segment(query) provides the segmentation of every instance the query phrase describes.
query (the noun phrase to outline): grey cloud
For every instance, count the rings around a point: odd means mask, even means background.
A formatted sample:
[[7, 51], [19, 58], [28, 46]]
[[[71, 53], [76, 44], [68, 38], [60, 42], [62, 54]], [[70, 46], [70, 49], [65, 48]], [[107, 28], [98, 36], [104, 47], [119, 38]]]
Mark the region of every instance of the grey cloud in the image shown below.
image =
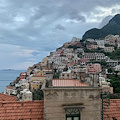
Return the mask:
[[113, 9], [112, 12], [113, 14], [118, 13], [120, 13], [120, 9]]
[[59, 24], [58, 23], [55, 27], [55, 29], [61, 30], [65, 30], [65, 27], [63, 25]]
[[32, 18], [33, 19], [37, 20], [44, 16], [45, 16], [52, 12], [53, 11], [50, 9], [48, 9], [50, 8], [44, 5], [42, 6], [38, 6], [40, 7], [36, 8], [34, 12], [35, 12], [35, 13]]
[[[106, 0], [106, 2], [102, 0], [101, 1], [97, 0], [76, 0], [76, 2], [75, 2], [72, 0], [60, 0], [62, 1], [56, 0], [50, 0], [52, 1], [46, 0], [25, 0], [27, 1], [21, 0], [22, 1], [16, 0], [5, 0], [8, 1], [8, 7], [4, 9], [5, 11], [4, 13], [0, 13], [1, 18], [0, 20], [3, 20], [1, 21], [2, 27], [1, 25], [0, 31], [2, 31], [2, 37], [5, 38], [4, 42], [11, 41], [8, 43], [15, 44], [22, 44], [27, 46], [31, 44], [31, 46], [33, 45], [35, 46], [36, 45], [35, 40], [36, 42], [40, 41], [44, 43], [43, 40], [44, 39], [47, 41], [51, 41], [47, 38], [49, 38], [49, 32], [52, 31], [52, 26], [57, 26], [54, 28], [61, 30], [67, 30], [67, 29], [70, 24], [66, 25], [66, 29], [62, 24], [67, 24], [62, 20], [65, 19], [69, 19], [78, 21], [85, 22], [85, 17], [80, 13], [84, 13], [85, 14], [94, 8], [98, 6], [108, 6], [113, 5], [113, 2], [111, 1]], [[17, 16], [18, 15], [22, 15], [26, 18], [25, 21], [24, 25], [22, 24], [17, 28], [17, 22], [13, 21], [13, 18]], [[5, 19], [7, 20], [7, 14], [9, 17], [9, 13], [12, 16], [6, 22], [9, 26], [9, 30], [8, 29], [6, 25], [4, 23]], [[37, 38], [33, 41], [28, 37], [31, 36], [35, 37]], [[12, 26], [16, 27], [14, 30], [8, 31], [10, 30], [10, 27]], [[114, 0], [114, 4], [119, 3], [119, 1], [115, 0]], [[69, 31], [68, 35], [72, 33], [72, 29], [71, 31]], [[44, 34], [48, 35], [48, 37], [46, 36], [44, 36]], [[9, 12], [8, 12], [10, 9], [10, 13]], [[61, 23], [61, 24], [58, 23], [62, 22]], [[58, 35], [59, 37], [61, 36], [59, 35]], [[43, 18], [45, 19], [40, 19]], [[34, 13], [33, 11], [34, 9]], [[4, 27], [4, 31], [3, 29]]]
[[[2, 0], [4, 4], [0, 5], [0, 43], [11, 44], [23, 46], [26, 48], [32, 48], [42, 52], [34, 53], [33, 52], [33, 56], [39, 56], [35, 59], [41, 59], [42, 56], [43, 58], [43, 53], [45, 54], [51, 52], [49, 51], [54, 50], [61, 45], [66, 42], [70, 41], [73, 36], [80, 37], [84, 34], [84, 32], [93, 27], [97, 27], [99, 23], [100, 22], [87, 23], [86, 20], [90, 15], [92, 16], [91, 12], [94, 12], [93, 16], [94, 18], [94, 14], [99, 14], [102, 12], [100, 11], [95, 11], [98, 6], [106, 7], [110, 7], [116, 5], [120, 5], [120, 0], [68, 0]], [[74, 20], [78, 22], [71, 24], [70, 22], [66, 22], [67, 20], [71, 20], [71, 22]], [[22, 22], [18, 20], [22, 19], [20, 18], [25, 18]], [[113, 12], [117, 12], [114, 9]], [[58, 30], [53, 30], [53, 28]], [[87, 17], [84, 16], [86, 15]]]
[[85, 17], [81, 15], [77, 14], [75, 13], [77, 12], [74, 12], [70, 14], [70, 19], [74, 20], [79, 21], [85, 22]]

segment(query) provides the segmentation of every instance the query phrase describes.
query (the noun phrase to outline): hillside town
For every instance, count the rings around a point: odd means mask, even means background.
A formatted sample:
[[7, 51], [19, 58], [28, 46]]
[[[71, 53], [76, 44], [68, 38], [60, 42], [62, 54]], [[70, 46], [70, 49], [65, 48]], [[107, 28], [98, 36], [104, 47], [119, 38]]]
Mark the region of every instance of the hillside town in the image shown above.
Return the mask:
[[109, 77], [111, 74], [120, 75], [120, 71], [119, 58], [117, 59], [116, 57], [112, 58], [113, 56], [114, 55], [110, 56], [112, 54], [116, 51], [119, 51], [120, 45], [120, 36], [118, 35], [109, 35], [102, 39], [88, 39], [84, 40], [84, 41], [78, 38], [74, 37], [73, 37], [71, 41], [63, 44], [63, 46], [59, 48], [55, 51], [54, 52], [50, 52], [50, 55], [45, 57], [42, 61], [36, 64], [35, 64], [27, 69], [27, 72], [22, 72], [18, 78], [7, 86], [6, 87], [4, 91], [4, 95], [5, 94], [17, 96], [20, 101], [30, 100], [34, 100], [39, 98], [35, 98], [35, 91], [40, 90], [45, 80], [52, 80], [56, 81], [60, 80], [64, 82], [67, 81], [76, 80], [87, 85], [88, 86], [97, 86], [102, 87], [102, 91], [105, 92], [110, 92], [111, 94], [115, 93], [119, 93], [120, 89], [120, 88], [114, 88], [111, 81], [113, 80]]
[[[50, 52], [50, 55], [46, 56], [42, 61], [28, 68], [26, 72], [21, 72], [19, 76], [5, 88], [4, 93], [0, 93], [0, 104], [1, 108], [0, 117], [1, 120], [59, 120], [105, 120], [119, 120], [120, 108], [119, 102], [120, 98], [120, 81], [119, 83], [120, 75], [120, 60], [119, 56], [120, 52], [120, 35], [109, 35], [102, 39], [90, 39], [82, 40], [78, 38], [73, 37], [71, 41], [63, 44], [60, 48], [57, 48], [55, 52]], [[11, 112], [15, 114], [11, 115]]]
[[46, 0], [0, 0], [0, 74], [0, 120], [120, 120], [120, 0]]

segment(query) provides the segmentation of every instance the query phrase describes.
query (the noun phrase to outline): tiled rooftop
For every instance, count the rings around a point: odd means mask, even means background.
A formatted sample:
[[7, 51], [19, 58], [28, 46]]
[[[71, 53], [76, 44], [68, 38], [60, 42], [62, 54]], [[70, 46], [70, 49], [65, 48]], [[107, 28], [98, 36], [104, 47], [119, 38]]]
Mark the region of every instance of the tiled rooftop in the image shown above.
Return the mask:
[[8, 95], [1, 93], [0, 94], [0, 102], [3, 101], [17, 101], [18, 98], [14, 96]]
[[67, 87], [72, 86], [90, 86], [88, 84], [79, 82], [78, 80], [70, 79], [53, 79], [52, 82], [53, 87], [58, 87], [61, 86], [59, 87], [69, 86]]
[[43, 115], [44, 113], [43, 114], [44, 108], [44, 101], [12, 101], [14, 102], [10, 101], [9, 102], [7, 101], [3, 101], [5, 102], [0, 102], [0, 120], [43, 120]]
[[[116, 120], [120, 120], [120, 99], [111, 99], [110, 101], [110, 105], [108, 109], [106, 109], [104, 113], [105, 115], [104, 116], [104, 120]], [[110, 119], [109, 118], [110, 116]]]

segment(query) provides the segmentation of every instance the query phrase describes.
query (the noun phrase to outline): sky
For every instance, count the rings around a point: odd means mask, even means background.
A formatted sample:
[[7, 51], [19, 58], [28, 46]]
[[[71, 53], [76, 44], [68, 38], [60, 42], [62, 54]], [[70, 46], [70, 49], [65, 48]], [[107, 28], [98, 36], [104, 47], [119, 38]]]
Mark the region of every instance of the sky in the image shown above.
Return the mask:
[[88, 30], [92, 28], [100, 28], [107, 24], [108, 20], [112, 18], [116, 14], [120, 14], [120, 0], [0, 0], [0, 69], [17, 69], [21, 70], [22, 69], [26, 70], [30, 66], [34, 64], [39, 62], [52, 51], [54, 51], [65, 43], [71, 41], [72, 37], [82, 38], [82, 35]]

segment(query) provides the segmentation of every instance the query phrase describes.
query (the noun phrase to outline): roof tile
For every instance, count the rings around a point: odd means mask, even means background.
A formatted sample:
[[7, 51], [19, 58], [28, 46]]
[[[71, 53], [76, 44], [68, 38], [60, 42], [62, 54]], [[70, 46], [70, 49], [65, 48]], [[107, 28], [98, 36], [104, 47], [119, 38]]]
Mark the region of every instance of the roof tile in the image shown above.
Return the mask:
[[0, 108], [0, 120], [20, 120], [18, 119], [31, 120], [29, 119], [34, 120], [43, 120], [44, 105], [44, 101], [40, 100], [42, 101], [0, 101], [0, 105], [3, 105]]
[[[104, 112], [104, 120], [113, 120], [116, 119], [116, 120], [120, 120], [120, 99], [112, 99], [110, 100], [110, 105], [109, 108], [105, 110], [105, 112]], [[109, 119], [109, 117], [111, 118]], [[114, 119], [113, 119], [114, 118]]]
[[14, 96], [1, 93], [0, 94], [0, 101], [16, 101], [18, 98]]

